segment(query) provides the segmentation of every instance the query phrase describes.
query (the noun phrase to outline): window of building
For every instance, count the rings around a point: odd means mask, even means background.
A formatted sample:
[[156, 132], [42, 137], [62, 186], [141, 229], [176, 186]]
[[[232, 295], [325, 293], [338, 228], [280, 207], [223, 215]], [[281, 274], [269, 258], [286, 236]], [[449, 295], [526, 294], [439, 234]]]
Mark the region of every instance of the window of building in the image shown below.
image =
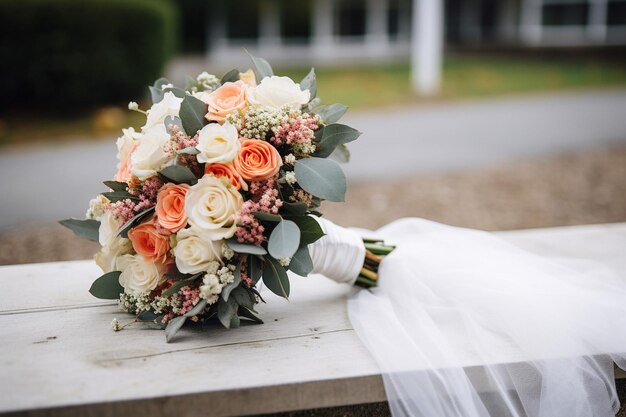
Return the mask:
[[336, 33], [340, 36], [352, 37], [355, 36], [364, 36], [366, 29], [366, 5], [364, 0], [341, 0], [336, 3], [337, 10]]
[[281, 0], [279, 4], [281, 27], [281, 36], [284, 43], [305, 43], [310, 41], [311, 33], [311, 26], [312, 6], [313, 8], [312, 0]]
[[626, 25], [626, 1], [617, 1], [609, 1], [608, 5], [607, 16], [607, 24], [611, 26]]
[[233, 39], [257, 39], [259, 35], [259, 16], [260, 12], [258, 2], [254, 1], [240, 0], [232, 0], [225, 2], [226, 26], [226, 30], [228, 38]]
[[585, 2], [579, 2], [575, 3], [547, 4], [543, 5], [542, 22], [544, 26], [581, 26], [587, 24], [589, 12], [589, 4]]

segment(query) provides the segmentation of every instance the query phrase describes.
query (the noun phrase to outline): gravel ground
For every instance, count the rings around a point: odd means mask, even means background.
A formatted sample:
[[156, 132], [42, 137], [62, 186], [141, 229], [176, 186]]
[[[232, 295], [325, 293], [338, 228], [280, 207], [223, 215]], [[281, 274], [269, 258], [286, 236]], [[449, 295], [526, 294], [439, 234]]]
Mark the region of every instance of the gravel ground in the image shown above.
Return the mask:
[[[422, 176], [391, 181], [350, 184], [345, 204], [326, 203], [322, 210], [328, 218], [343, 225], [370, 228], [376, 228], [399, 217], [413, 216], [426, 218], [450, 224], [487, 230], [504, 230], [615, 222], [626, 222], [626, 148], [601, 150], [546, 159], [520, 162], [506, 166], [434, 176]], [[0, 235], [0, 265], [7, 264], [83, 259], [91, 257], [98, 248], [96, 244], [75, 238], [70, 232], [55, 224], [26, 226]], [[385, 403], [279, 414], [284, 417], [335, 416], [389, 416]], [[622, 403], [626, 403], [626, 384], [619, 382], [618, 387]], [[623, 406], [618, 416], [626, 417], [626, 412]]]

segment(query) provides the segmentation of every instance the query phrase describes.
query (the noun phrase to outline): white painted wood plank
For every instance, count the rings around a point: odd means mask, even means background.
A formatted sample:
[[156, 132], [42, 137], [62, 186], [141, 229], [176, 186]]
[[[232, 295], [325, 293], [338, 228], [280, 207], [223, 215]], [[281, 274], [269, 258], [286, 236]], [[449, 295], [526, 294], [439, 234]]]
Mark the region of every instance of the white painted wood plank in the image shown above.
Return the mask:
[[[266, 412], [384, 400], [384, 393], [377, 367], [352, 330], [346, 315], [346, 297], [355, 289], [334, 283], [322, 277], [292, 277], [292, 296], [289, 303], [265, 292], [268, 303], [258, 308], [266, 324], [229, 331], [216, 326], [206, 329], [182, 329], [180, 338], [174, 343], [166, 345], [163, 332], [148, 330], [137, 324], [119, 333], [111, 332], [110, 319], [128, 317], [113, 305], [104, 305], [86, 292], [92, 282], [100, 273], [92, 261], [0, 267], [0, 283], [4, 290], [0, 298], [0, 325], [4, 342], [0, 345], [0, 412], [24, 410], [56, 410], [61, 415], [81, 415], [88, 411], [110, 416], [153, 409], [153, 417], [175, 409], [182, 415], [188, 407], [205, 409], [207, 415], [227, 415]], [[623, 268], [626, 257], [621, 255], [626, 247], [626, 224], [508, 232], [500, 233], [503, 237], [530, 250], [554, 256], [562, 255], [579, 256], [611, 263], [616, 268]], [[24, 297], [25, 281], [32, 290]], [[159, 402], [147, 401], [159, 397]]]

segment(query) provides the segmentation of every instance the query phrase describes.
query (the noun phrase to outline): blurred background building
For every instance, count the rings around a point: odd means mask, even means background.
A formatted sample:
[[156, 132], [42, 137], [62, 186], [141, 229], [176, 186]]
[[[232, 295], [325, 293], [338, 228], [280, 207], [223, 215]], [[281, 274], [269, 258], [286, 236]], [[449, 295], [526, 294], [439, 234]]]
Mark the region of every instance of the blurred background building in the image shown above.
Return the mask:
[[[410, 49], [413, 0], [260, 0], [255, 2], [244, 0], [234, 0], [220, 3], [213, 8], [207, 23], [206, 51], [210, 62], [232, 62], [239, 60], [243, 46], [282, 65], [304, 64], [331, 65], [360, 62], [387, 62], [407, 59]], [[452, 47], [585, 47], [626, 44], [626, 0], [446, 0], [444, 4], [445, 42]]]

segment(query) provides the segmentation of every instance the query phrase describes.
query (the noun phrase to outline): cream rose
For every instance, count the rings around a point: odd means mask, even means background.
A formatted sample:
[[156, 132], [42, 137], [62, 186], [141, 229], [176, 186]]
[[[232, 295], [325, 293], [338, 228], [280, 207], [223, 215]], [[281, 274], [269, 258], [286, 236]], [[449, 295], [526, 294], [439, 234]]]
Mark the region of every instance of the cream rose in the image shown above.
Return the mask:
[[165, 126], [161, 124], [153, 127], [145, 131], [138, 147], [132, 152], [130, 160], [131, 170], [132, 175], [143, 181], [150, 177], [155, 175], [158, 170], [175, 162], [175, 154], [165, 151], [170, 140], [170, 136], [167, 132]]
[[118, 150], [117, 157], [119, 162], [118, 167], [124, 161], [128, 159], [133, 148], [137, 141], [141, 139], [141, 133], [135, 131], [134, 128], [131, 127], [127, 129], [122, 129], [123, 135], [117, 139], [116, 144]]
[[119, 237], [115, 237], [110, 243], [110, 244], [102, 248], [94, 257], [96, 264], [101, 268], [104, 273], [107, 273], [116, 270], [116, 264], [118, 257], [130, 253], [132, 250], [132, 245], [129, 239]]
[[100, 224], [98, 234], [98, 239], [101, 246], [104, 247], [110, 245], [114, 238], [116, 237], [120, 224], [113, 215], [110, 211], [105, 211], [100, 220]]
[[162, 266], [156, 263], [147, 261], [140, 255], [133, 255], [127, 254], [117, 258], [116, 269], [120, 271], [119, 282], [126, 292], [134, 295], [138, 295], [144, 293], [154, 290], [164, 280], [163, 275]]
[[196, 149], [200, 152], [197, 156], [198, 161], [204, 163], [226, 163], [232, 161], [236, 156], [240, 148], [240, 144], [236, 127], [227, 122], [222, 125], [215, 123], [211, 123], [205, 126], [200, 130]]
[[180, 272], [193, 274], [207, 270], [211, 262], [220, 260], [222, 251], [222, 240], [212, 240], [210, 234], [202, 230], [195, 228], [182, 229], [177, 234], [177, 243], [173, 250], [177, 267]]
[[243, 199], [241, 195], [229, 182], [226, 178], [217, 178], [212, 175], [204, 175], [197, 183], [189, 188], [185, 198], [185, 212], [191, 225], [207, 232], [210, 240], [217, 240], [232, 237], [237, 226], [234, 217], [239, 211], [243, 203]]
[[154, 104], [148, 111], [146, 123], [142, 128], [143, 131], [148, 130], [158, 125], [164, 125], [164, 122], [167, 116], [178, 116], [183, 99], [176, 96], [170, 91], [167, 91], [164, 95], [163, 99], [157, 103]]
[[278, 110], [285, 106], [297, 109], [309, 102], [310, 96], [309, 90], [302, 91], [299, 85], [288, 77], [271, 76], [262, 79], [259, 85], [248, 90], [248, 99], [251, 104], [259, 105], [269, 110], [274, 111]]

